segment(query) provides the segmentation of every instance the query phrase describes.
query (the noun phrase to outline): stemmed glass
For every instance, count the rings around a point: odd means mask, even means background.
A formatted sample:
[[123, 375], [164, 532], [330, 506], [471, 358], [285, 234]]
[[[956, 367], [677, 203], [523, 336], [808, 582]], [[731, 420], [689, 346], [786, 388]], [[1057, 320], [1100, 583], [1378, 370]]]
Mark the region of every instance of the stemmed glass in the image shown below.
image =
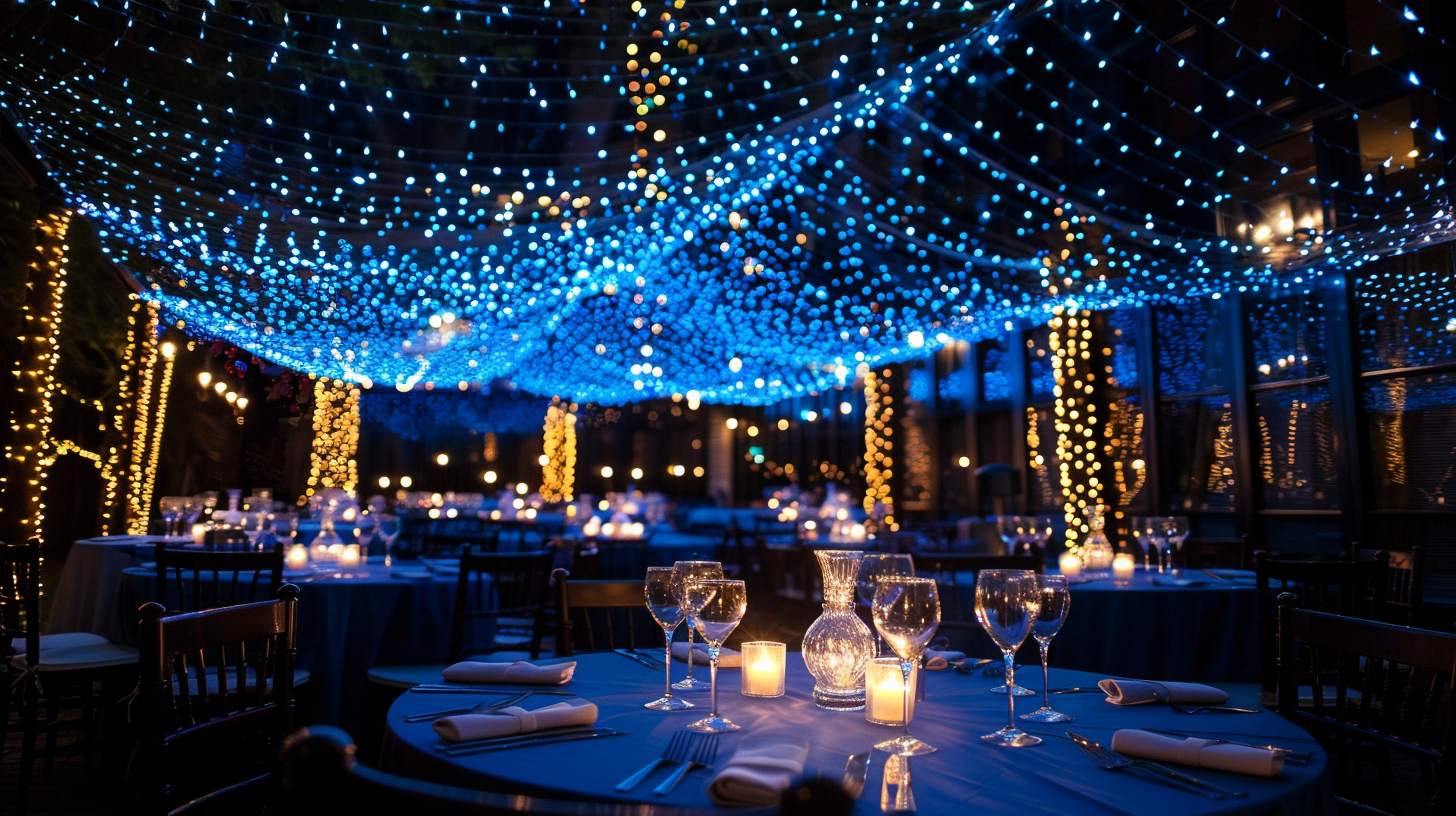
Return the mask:
[[1139, 546], [1144, 556], [1144, 572], [1150, 571], [1149, 552], [1150, 536], [1148, 532], [1148, 518], [1139, 516], [1132, 516], [1129, 522], [1130, 532], [1134, 542]]
[[1049, 704], [1048, 659], [1049, 645], [1064, 623], [1070, 603], [1067, 578], [1057, 575], [1037, 575], [1036, 582], [1040, 598], [1039, 612], [1032, 624], [1031, 633], [1038, 643], [1043, 671], [1043, 706], [1035, 711], [1019, 716], [1023, 720], [1050, 723], [1073, 721], [1073, 716], [1052, 709]]
[[700, 691], [708, 689], [709, 685], [694, 677], [693, 673], [694, 661], [694, 635], [697, 625], [695, 616], [697, 611], [690, 604], [690, 598], [686, 592], [688, 584], [693, 581], [716, 579], [722, 579], [724, 574], [721, 563], [713, 561], [679, 561], [674, 563], [677, 596], [688, 625], [688, 672], [684, 679], [673, 685], [675, 689], [683, 691]]
[[691, 606], [697, 610], [695, 617], [696, 628], [708, 645], [710, 660], [711, 713], [705, 718], [690, 724], [687, 729], [697, 732], [712, 733], [738, 730], [742, 727], [718, 715], [716, 680], [722, 643], [741, 620], [746, 610], [746, 587], [742, 580], [701, 579], [690, 581], [685, 593], [693, 598]]
[[672, 695], [671, 681], [671, 645], [673, 633], [684, 619], [683, 608], [678, 599], [675, 569], [670, 567], [648, 567], [644, 590], [646, 604], [654, 619], [663, 629], [666, 641], [665, 652], [666, 675], [664, 696], [643, 705], [647, 708], [662, 711], [674, 711], [694, 707], [692, 703]]
[[[859, 602], [867, 608], [872, 608], [878, 581], [884, 578], [896, 576], [914, 577], [915, 573], [913, 559], [910, 554], [874, 553], [866, 553], [861, 561], [856, 581], [856, 588]], [[876, 656], [884, 652], [884, 642], [876, 631]]]
[[1014, 515], [1003, 515], [998, 517], [997, 524], [998, 534], [1006, 546], [1008, 555], [1018, 555], [1019, 545], [1025, 542], [1025, 538], [1027, 531], [1027, 521], [1025, 517]]
[[1148, 547], [1158, 556], [1159, 564], [1158, 572], [1162, 574], [1166, 571], [1164, 561], [1164, 552], [1168, 542], [1163, 527], [1163, 517], [1146, 517], [1144, 521], [1144, 535], [1148, 540]]
[[1187, 517], [1175, 516], [1161, 518], [1162, 530], [1165, 539], [1168, 556], [1169, 568], [1173, 569], [1174, 554], [1175, 550], [1181, 554], [1181, 548], [1189, 533], [1189, 521]]
[[1034, 545], [1038, 550], [1040, 554], [1045, 558], [1048, 543], [1055, 530], [1055, 518], [1051, 515], [1038, 515], [1029, 518], [1030, 528], [1030, 536]]
[[163, 496], [158, 503], [163, 517], [165, 528], [164, 535], [169, 536], [177, 535], [179, 524], [183, 510], [183, 497], [171, 496]]
[[905, 734], [878, 744], [874, 748], [902, 756], [915, 756], [936, 752], [936, 748], [911, 736], [909, 726], [909, 696], [911, 692], [910, 674], [936, 631], [940, 620], [940, 607], [936, 582], [928, 578], [892, 576], [878, 579], [873, 607], [873, 615], [876, 628], [900, 659], [903, 680], [902, 719], [905, 724]]
[[[976, 585], [976, 614], [979, 621], [996, 644], [1002, 649], [1005, 663], [1005, 682], [1008, 692], [1014, 683], [1014, 653], [1030, 632], [1032, 623], [1040, 614], [1040, 602], [1035, 573], [1029, 570], [981, 570]], [[986, 741], [1005, 747], [1024, 747], [1039, 744], [1042, 740], [1015, 727], [1014, 694], [1008, 693], [1008, 720], [1005, 728], [981, 738]]]

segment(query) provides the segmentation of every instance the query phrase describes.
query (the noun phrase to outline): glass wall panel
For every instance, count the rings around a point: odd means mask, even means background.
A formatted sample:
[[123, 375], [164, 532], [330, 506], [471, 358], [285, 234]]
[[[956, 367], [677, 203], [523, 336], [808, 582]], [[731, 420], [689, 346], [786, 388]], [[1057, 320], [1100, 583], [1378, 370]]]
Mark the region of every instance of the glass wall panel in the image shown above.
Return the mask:
[[981, 402], [999, 402], [1009, 400], [1011, 394], [1009, 337], [1003, 336], [997, 339], [981, 341], [977, 347], [981, 380]]
[[1334, 457], [1333, 411], [1327, 384], [1320, 384], [1256, 391], [1253, 396], [1258, 457], [1257, 463], [1265, 507], [1277, 509], [1336, 509], [1338, 505], [1337, 472]]
[[1157, 365], [1160, 390], [1165, 394], [1197, 393], [1219, 389], [1222, 385], [1224, 344], [1219, 336], [1219, 315], [1217, 305], [1207, 300], [1174, 306], [1159, 307], [1154, 310], [1154, 330], [1157, 336]]
[[1369, 417], [1369, 457], [1375, 509], [1403, 510], [1456, 509], [1456, 373], [1448, 373], [1384, 378], [1364, 383], [1364, 405]]
[[1051, 360], [1052, 354], [1049, 347], [1050, 328], [1043, 326], [1026, 332], [1026, 341], [1032, 402], [1052, 399], [1055, 377]]
[[1326, 350], [1325, 324], [1322, 301], [1318, 293], [1249, 302], [1247, 313], [1252, 355], [1250, 366], [1258, 383], [1286, 381], [1323, 376], [1329, 374]]
[[1163, 400], [1160, 413], [1165, 491], [1171, 509], [1187, 511], [1214, 511], [1235, 509], [1235, 497], [1233, 415], [1229, 399], [1224, 395]]
[[1359, 344], [1362, 370], [1369, 371], [1440, 364], [1456, 360], [1456, 288], [1449, 250], [1441, 248], [1382, 261], [1363, 270], [1356, 289], [1359, 306]]

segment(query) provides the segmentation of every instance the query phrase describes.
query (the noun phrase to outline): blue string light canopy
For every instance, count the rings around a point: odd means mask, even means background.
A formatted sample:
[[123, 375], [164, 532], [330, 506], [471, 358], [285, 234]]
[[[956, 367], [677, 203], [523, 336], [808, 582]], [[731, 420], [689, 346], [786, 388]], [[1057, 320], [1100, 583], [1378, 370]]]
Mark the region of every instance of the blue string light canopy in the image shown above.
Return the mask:
[[[28, 134], [77, 209], [96, 222], [107, 253], [139, 278], [170, 320], [315, 375], [408, 389], [505, 379], [531, 392], [613, 403], [677, 393], [711, 402], [761, 404], [851, 382], [859, 365], [892, 362], [1045, 320], [1059, 303], [1095, 309], [1309, 285], [1322, 274], [1449, 239], [1453, 230], [1433, 109], [1446, 100], [1414, 71], [1371, 60], [1412, 98], [1409, 122], [1303, 79], [1298, 54], [1238, 38], [1261, 27], [1197, 19], [1226, 42], [1237, 70], [1209, 71], [1160, 25], [1104, 0], [701, 2], [361, 3], [245, 3], [222, 0], [59, 1], [18, 10], [0, 46], [4, 109]], [[1287, 104], [1267, 96], [1271, 76], [1321, 106], [1389, 130], [1404, 152], [1373, 168], [1357, 148], [1313, 130], [1296, 140], [1301, 150], [1330, 152], [1338, 177], [1316, 178], [1313, 162], [1268, 146], [1267, 134], [1293, 128]], [[1444, 50], [1412, 10], [1381, 5], [1393, 25]], [[1314, 27], [1279, 4], [1239, 13], [1273, 14], [1281, 26]]]

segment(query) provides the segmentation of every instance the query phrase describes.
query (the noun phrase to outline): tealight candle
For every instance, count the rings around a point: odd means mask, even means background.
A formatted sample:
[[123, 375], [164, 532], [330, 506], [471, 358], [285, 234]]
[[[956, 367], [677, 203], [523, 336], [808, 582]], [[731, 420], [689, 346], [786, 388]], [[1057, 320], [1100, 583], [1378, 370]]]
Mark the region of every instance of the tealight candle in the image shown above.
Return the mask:
[[756, 641], [742, 643], [742, 694], [751, 697], [783, 697], [786, 659], [786, 647], [784, 643], [776, 642]]
[[1120, 553], [1113, 558], [1112, 567], [1115, 583], [1120, 586], [1130, 585], [1135, 568], [1135, 561], [1128, 553]]
[[1070, 552], [1066, 552], [1059, 557], [1059, 565], [1062, 575], [1070, 579], [1076, 578], [1080, 576], [1082, 569], [1082, 562], [1079, 556]]
[[286, 558], [287, 567], [291, 569], [303, 569], [307, 567], [309, 562], [309, 555], [306, 547], [300, 544], [291, 547], [288, 552]]
[[194, 524], [190, 530], [193, 543], [198, 546], [202, 546], [205, 542], [207, 527], [203, 524]]
[[885, 725], [904, 725], [907, 704], [909, 716], [913, 720], [917, 679], [916, 672], [911, 672], [908, 704], [906, 698], [906, 688], [899, 658], [895, 657], [882, 657], [871, 660], [866, 669], [866, 694], [865, 717], [868, 722]]
[[361, 558], [360, 547], [356, 544], [352, 544], [343, 546], [338, 558], [339, 565], [343, 567], [356, 567], [360, 564]]

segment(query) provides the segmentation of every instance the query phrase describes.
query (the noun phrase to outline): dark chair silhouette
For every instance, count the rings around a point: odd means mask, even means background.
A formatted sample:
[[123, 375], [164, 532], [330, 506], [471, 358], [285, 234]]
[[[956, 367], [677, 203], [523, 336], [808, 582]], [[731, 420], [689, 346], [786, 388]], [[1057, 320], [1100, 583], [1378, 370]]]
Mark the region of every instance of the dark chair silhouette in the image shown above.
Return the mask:
[[[33, 538], [23, 545], [0, 544], [0, 656], [3, 660], [0, 682], [0, 746], [5, 742], [12, 712], [18, 714], [20, 733], [19, 773], [13, 788], [15, 813], [25, 813], [37, 752], [37, 738], [42, 731], [47, 735], [42, 754], [45, 775], [49, 776], [57, 746], [57, 735], [63, 726], [81, 729], [84, 758], [89, 767], [97, 745], [97, 713], [112, 710], [108, 703], [134, 684], [138, 663], [137, 648], [108, 642], [105, 638], [87, 633], [40, 634], [41, 568], [41, 543]], [[62, 711], [78, 710], [78, 718], [62, 721]], [[100, 700], [94, 693], [100, 686]]]
[[[1383, 609], [1376, 611], [1377, 620], [1407, 626], [1421, 626], [1424, 622], [1424, 586], [1426, 574], [1426, 547], [1417, 543], [1407, 552], [1391, 552]], [[1373, 560], [1379, 557], [1381, 551], [1362, 549], [1357, 542], [1351, 547], [1352, 560]]]
[[[554, 586], [556, 629], [555, 652], [558, 657], [568, 657], [580, 651], [598, 651], [619, 648], [636, 648], [639, 644], [638, 634], [661, 630], [645, 606], [643, 582], [639, 580], [572, 580], [566, 570], [556, 568], [551, 577]], [[656, 642], [642, 639], [641, 646], [656, 646]]]
[[1184, 542], [1182, 549], [1183, 562], [1189, 569], [1217, 568], [1246, 569], [1249, 563], [1248, 536], [1235, 538], [1190, 538]]
[[422, 536], [421, 554], [427, 557], [444, 557], [457, 556], [464, 552], [487, 553], [499, 551], [500, 530], [497, 526], [479, 531], [465, 531], [454, 529], [427, 532]]
[[156, 544], [155, 553], [156, 601], [171, 612], [199, 611], [275, 598], [282, 581], [284, 559], [283, 542], [277, 541], [268, 551], [203, 551], [168, 548], [161, 541]]
[[150, 603], [140, 609], [141, 679], [137, 700], [138, 759], [132, 774], [145, 809], [160, 814], [195, 796], [225, 791], [228, 801], [251, 800], [274, 779], [272, 760], [292, 726], [294, 661], [296, 649], [297, 586], [286, 585], [279, 590], [279, 599], [169, 616], [160, 604]]
[[1261, 700], [1272, 703], [1278, 674], [1277, 612], [1275, 598], [1279, 592], [1292, 592], [1299, 596], [1305, 609], [1371, 620], [1377, 619], [1385, 604], [1388, 555], [1382, 551], [1375, 559], [1367, 561], [1306, 561], [1275, 559], [1266, 551], [1256, 551], [1254, 555], [1261, 672]]
[[[1456, 635], [1417, 629], [1301, 609], [1297, 596], [1287, 593], [1279, 595], [1280, 667], [1277, 700], [1279, 713], [1312, 733], [1330, 753], [1334, 762], [1337, 795], [1344, 793], [1357, 781], [1362, 764], [1372, 762], [1377, 766], [1386, 807], [1396, 787], [1391, 761], [1392, 754], [1403, 754], [1418, 763], [1435, 813], [1456, 812], [1456, 766], [1451, 757], [1456, 724]], [[1351, 807], [1359, 812], [1379, 812], [1367, 801]], [[1302, 700], [1304, 678], [1311, 679], [1309, 702]]]

